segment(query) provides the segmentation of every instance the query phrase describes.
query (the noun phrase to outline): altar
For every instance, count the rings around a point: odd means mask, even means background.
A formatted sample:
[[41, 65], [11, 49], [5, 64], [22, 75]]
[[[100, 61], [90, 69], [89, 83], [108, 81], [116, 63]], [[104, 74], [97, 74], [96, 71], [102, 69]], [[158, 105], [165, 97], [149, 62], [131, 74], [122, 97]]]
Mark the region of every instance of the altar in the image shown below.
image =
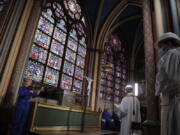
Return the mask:
[[[31, 132], [50, 131], [70, 130], [80, 130], [82, 125], [83, 108], [78, 108], [74, 109], [74, 108], [56, 105], [55, 104], [41, 103], [36, 100], [36, 101], [31, 102], [31, 107], [29, 121], [29, 129]], [[87, 129], [96, 129], [100, 128], [100, 123], [101, 119], [100, 114], [101, 113], [93, 112], [87, 109], [86, 114], [85, 112], [84, 128]]]

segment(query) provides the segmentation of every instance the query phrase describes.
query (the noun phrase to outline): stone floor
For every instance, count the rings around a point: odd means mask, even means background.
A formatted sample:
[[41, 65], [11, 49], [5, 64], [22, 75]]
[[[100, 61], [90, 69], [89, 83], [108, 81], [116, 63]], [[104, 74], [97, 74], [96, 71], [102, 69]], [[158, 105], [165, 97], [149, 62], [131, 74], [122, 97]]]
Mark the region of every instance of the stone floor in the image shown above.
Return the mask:
[[83, 132], [75, 131], [67, 131], [55, 132], [51, 133], [53, 132], [49, 132], [47, 131], [42, 133], [42, 132], [37, 133], [40, 135], [118, 135], [118, 132], [112, 131], [98, 130], [96, 131], [86, 131], [82, 133]]

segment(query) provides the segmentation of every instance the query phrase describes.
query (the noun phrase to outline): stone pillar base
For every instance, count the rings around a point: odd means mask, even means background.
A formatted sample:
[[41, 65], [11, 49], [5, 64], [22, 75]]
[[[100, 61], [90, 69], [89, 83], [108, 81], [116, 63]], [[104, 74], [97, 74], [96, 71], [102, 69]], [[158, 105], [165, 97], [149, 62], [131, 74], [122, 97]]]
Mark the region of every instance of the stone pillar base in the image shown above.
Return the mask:
[[143, 122], [143, 129], [142, 132], [143, 130], [143, 135], [160, 135], [160, 122], [159, 121], [155, 121], [145, 120], [147, 121]]

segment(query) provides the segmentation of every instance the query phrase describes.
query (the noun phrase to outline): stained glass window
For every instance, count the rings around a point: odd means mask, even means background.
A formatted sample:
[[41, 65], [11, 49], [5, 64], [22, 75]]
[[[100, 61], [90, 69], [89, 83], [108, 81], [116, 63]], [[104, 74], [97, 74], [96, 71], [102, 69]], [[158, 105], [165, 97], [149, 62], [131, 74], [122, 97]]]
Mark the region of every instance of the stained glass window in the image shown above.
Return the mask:
[[62, 76], [61, 87], [66, 89], [70, 89], [72, 84], [72, 78], [64, 74]]
[[42, 12], [42, 16], [46, 18], [52, 22], [53, 24], [54, 22], [54, 20], [52, 16], [52, 12], [51, 9], [47, 9], [47, 12]]
[[82, 69], [85, 65], [85, 59], [82, 57], [78, 55], [77, 58], [77, 66], [80, 66]]
[[54, 40], [53, 39], [51, 46], [51, 51], [57, 55], [61, 56], [62, 58], [64, 50], [64, 46], [60, 43]]
[[25, 77], [38, 81], [41, 81], [42, 79], [44, 69], [43, 65], [37, 62], [31, 61], [32, 60], [28, 61], [27, 68], [25, 70]]
[[78, 50], [78, 54], [84, 57], [85, 57], [86, 53], [86, 49], [84, 47], [80, 46], [79, 46]]
[[66, 29], [65, 22], [62, 18], [58, 24], [57, 22], [57, 27], [58, 27], [64, 31], [66, 32], [67, 30]]
[[40, 29], [49, 35], [51, 35], [53, 30], [53, 24], [52, 24], [44, 18], [42, 16], [39, 21], [38, 28]]
[[83, 70], [81, 70], [81, 69], [77, 67], [75, 71], [75, 77], [78, 79], [82, 80], [83, 78]]
[[77, 40], [77, 33], [75, 29], [74, 29], [70, 31], [70, 37], [71, 37], [75, 40]]
[[69, 38], [68, 43], [68, 47], [75, 51], [77, 50], [77, 42], [71, 38]]
[[81, 46], [82, 44], [85, 48], [86, 47], [85, 38], [84, 37], [80, 40]]
[[76, 0], [64, 0], [64, 3], [67, 10], [68, 8], [68, 12], [70, 16], [74, 19], [80, 19], [81, 13], [81, 9], [79, 5], [78, 5]]
[[76, 88], [81, 89], [82, 87], [82, 81], [78, 80], [75, 79], [74, 82], [73, 86]]
[[47, 50], [44, 49], [35, 45], [33, 45], [31, 51], [30, 56], [31, 58], [40, 62], [45, 63], [46, 62], [47, 54]]
[[60, 58], [57, 56], [51, 53], [49, 55], [48, 64], [49, 66], [55, 68], [53, 69], [58, 69], [59, 71], [61, 64], [61, 58]]
[[64, 44], [65, 44], [66, 36], [66, 34], [62, 31], [56, 27], [55, 29], [54, 36], [53, 37], [57, 40]]
[[44, 81], [45, 83], [52, 84], [52, 85], [57, 86], [58, 82], [58, 79], [59, 75], [58, 71], [55, 70], [50, 68], [47, 68], [46, 71]]
[[73, 76], [74, 70], [74, 65], [66, 61], [65, 61], [63, 70], [64, 72], [65, 73], [71, 76]]
[[67, 49], [66, 54], [66, 59], [71, 62], [74, 63], [76, 58], [76, 53], [72, 51], [69, 49]]
[[104, 71], [103, 67], [101, 71], [100, 90], [99, 88], [100, 93], [100, 97], [105, 100], [113, 101], [118, 103], [122, 97], [124, 92], [124, 88], [126, 84], [127, 75], [126, 74], [126, 70], [125, 66], [126, 66], [124, 54], [123, 47], [120, 40], [119, 39], [116, 35], [111, 35], [105, 44], [104, 47], [104, 53], [102, 56], [101, 61], [102, 65], [106, 64], [110, 64], [113, 65], [113, 70], [110, 72]]
[[35, 42], [36, 43], [41, 46], [47, 49], [49, 48], [50, 41], [50, 37], [48, 35], [44, 34], [38, 30], [37, 31], [35, 35], [35, 40], [34, 38]]
[[46, 3], [46, 7], [42, 10], [37, 27], [33, 41], [32, 46], [30, 53], [29, 58], [25, 71], [25, 77], [33, 79], [35, 81], [40, 82], [46, 85], [50, 85], [54, 87], [60, 87], [63, 89], [70, 89], [80, 93], [82, 89], [84, 75], [86, 54], [86, 38], [87, 36], [85, 32], [86, 24], [85, 18], [82, 14], [81, 8], [76, 0], [64, 0], [64, 2], [58, 2], [50, 1]]

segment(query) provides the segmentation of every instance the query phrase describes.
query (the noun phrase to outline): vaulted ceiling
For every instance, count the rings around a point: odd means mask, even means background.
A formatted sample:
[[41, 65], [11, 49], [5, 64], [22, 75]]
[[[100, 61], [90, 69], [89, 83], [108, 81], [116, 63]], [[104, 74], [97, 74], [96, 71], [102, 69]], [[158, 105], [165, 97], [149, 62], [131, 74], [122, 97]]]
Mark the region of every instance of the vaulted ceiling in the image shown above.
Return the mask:
[[[94, 40], [98, 40], [97, 36], [102, 35], [103, 32], [109, 34], [103, 34], [106, 35], [110, 34], [114, 34], [118, 35], [126, 49], [126, 54], [129, 58], [131, 60], [133, 56], [134, 63], [136, 63], [140, 62], [142, 65], [144, 61], [143, 35], [143, 29], [142, 8], [142, 0], [80, 0], [79, 2], [84, 5], [87, 15], [89, 18], [92, 28], [92, 34], [93, 36], [94, 34], [97, 39], [92, 39]], [[108, 30], [104, 31], [104, 25], [106, 29]], [[105, 26], [108, 21], [109, 25]], [[119, 5], [121, 4], [124, 6], [120, 7]], [[134, 66], [135, 69], [137, 67], [136, 64]], [[110, 17], [114, 14], [113, 18]], [[103, 42], [99, 42], [100, 45]], [[124, 2], [125, 4], [123, 5]]]
[[[141, 38], [134, 35], [139, 34], [137, 35], [141, 36], [143, 35], [136, 32], [139, 31], [140, 28], [142, 34], [142, 8], [141, 6], [133, 5], [127, 5], [123, 10], [115, 19], [114, 23], [111, 26], [111, 28], [115, 30], [112, 30], [111, 29], [111, 33], [119, 35], [119, 36], [124, 42], [129, 49], [132, 50], [132, 47], [136, 38], [140, 39]], [[80, 0], [79, 2], [84, 5], [87, 15], [89, 18], [92, 28], [92, 32], [96, 31], [94, 30], [99, 31], [96, 33], [100, 33], [101, 30], [103, 25], [107, 21], [108, 16], [113, 12], [115, 7], [123, 1], [126, 1], [124, 0]], [[137, 1], [137, 2], [141, 0], [126, 0], [129, 1]], [[115, 25], [117, 25], [116, 29], [112, 27]], [[118, 23], [121, 23], [119, 26]], [[121, 10], [120, 8], [119, 13]]]

